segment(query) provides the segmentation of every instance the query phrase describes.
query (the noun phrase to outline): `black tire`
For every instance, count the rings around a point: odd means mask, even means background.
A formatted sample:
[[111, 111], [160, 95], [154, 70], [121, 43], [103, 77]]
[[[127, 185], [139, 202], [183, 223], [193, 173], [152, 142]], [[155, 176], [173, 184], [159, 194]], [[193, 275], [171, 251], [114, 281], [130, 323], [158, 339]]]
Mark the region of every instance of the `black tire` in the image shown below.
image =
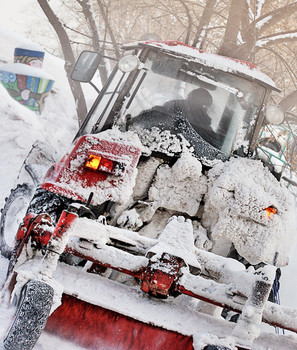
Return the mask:
[[4, 349], [9, 350], [30, 350], [34, 347], [44, 328], [50, 312], [53, 301], [54, 291], [52, 287], [45, 283], [40, 281], [30, 281], [24, 286], [21, 299], [16, 311], [15, 317], [11, 326], [3, 342]]
[[21, 184], [11, 191], [9, 196], [6, 200], [2, 213], [0, 221], [0, 250], [2, 255], [6, 258], [10, 259], [13, 250], [14, 244], [14, 240], [19, 226], [25, 216], [30, 201], [33, 193], [33, 189], [27, 184]]
[[51, 216], [53, 225], [56, 224], [63, 210], [67, 208], [72, 201], [69, 199], [60, 195], [44, 189], [39, 187], [38, 186], [28, 208], [28, 211], [37, 215], [42, 213], [46, 213]]

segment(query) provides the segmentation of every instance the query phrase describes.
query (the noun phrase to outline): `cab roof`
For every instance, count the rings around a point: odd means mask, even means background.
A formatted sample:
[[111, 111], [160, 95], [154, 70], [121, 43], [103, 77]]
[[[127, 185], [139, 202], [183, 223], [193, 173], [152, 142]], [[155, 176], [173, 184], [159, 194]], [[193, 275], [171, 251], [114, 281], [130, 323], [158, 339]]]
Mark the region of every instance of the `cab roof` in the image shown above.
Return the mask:
[[[193, 61], [212, 68], [242, 76], [250, 80], [255, 80], [277, 91], [280, 91], [275, 85], [274, 81], [264, 73], [259, 70], [258, 67], [251, 63], [236, 59], [211, 53], [208, 53], [198, 49], [177, 41], [144, 41], [136, 43], [138, 47], [150, 47], [154, 49], [159, 50], [175, 55], [179, 57], [182, 56], [189, 61]], [[131, 44], [123, 47], [128, 49]], [[134, 47], [136, 46], [134, 42]]]

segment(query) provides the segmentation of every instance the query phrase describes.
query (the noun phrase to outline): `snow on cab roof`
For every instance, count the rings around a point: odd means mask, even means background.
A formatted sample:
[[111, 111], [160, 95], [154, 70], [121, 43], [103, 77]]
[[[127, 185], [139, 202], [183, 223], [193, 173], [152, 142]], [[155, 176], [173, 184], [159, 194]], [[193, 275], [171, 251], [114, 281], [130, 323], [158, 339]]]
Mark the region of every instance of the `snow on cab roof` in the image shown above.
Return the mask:
[[[240, 60], [228, 57], [206, 52], [177, 41], [145, 41], [137, 43], [141, 46], [149, 46], [155, 48], [161, 49], [167, 52], [180, 55], [181, 54], [203, 65], [217, 69], [222, 71], [239, 74], [249, 78], [254, 79], [267, 85], [274, 89], [280, 91], [275, 85], [274, 81], [264, 73], [259, 70], [254, 64]], [[129, 45], [125, 46], [129, 48]]]

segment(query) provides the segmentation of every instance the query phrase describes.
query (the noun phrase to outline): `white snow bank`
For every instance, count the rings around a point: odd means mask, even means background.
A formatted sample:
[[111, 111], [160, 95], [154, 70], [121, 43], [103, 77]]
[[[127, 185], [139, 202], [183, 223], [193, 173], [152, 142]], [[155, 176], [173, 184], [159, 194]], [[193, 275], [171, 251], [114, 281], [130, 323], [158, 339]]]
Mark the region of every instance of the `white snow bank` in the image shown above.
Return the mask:
[[12, 63], [8, 64], [2, 65], [0, 67], [0, 71], [11, 73], [28, 76], [37, 77], [50, 80], [54, 80], [54, 79], [51, 75], [47, 73], [42, 69], [27, 65], [28, 64], [18, 63]]
[[0, 194], [1, 207], [4, 199], [3, 196], [8, 194], [9, 189], [13, 187], [19, 170], [34, 141], [41, 138], [46, 139], [40, 119], [34, 113], [11, 98], [5, 88], [0, 83], [0, 151], [1, 149], [0, 156], [0, 173], [1, 181]]

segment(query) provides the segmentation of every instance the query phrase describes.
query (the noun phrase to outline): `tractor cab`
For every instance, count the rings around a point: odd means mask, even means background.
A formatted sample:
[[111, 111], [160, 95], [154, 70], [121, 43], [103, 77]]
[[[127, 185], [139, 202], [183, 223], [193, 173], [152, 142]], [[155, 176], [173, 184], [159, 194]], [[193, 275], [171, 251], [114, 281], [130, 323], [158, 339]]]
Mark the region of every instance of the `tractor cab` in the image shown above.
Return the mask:
[[[254, 151], [261, 127], [266, 122], [264, 113], [267, 100], [272, 90], [277, 90], [272, 80], [258, 70], [256, 66], [246, 62], [203, 52], [197, 49], [178, 42], [143, 42], [125, 46], [123, 56], [114, 69], [108, 81], [104, 86], [76, 136], [92, 133], [97, 133], [110, 128], [115, 124], [122, 130], [134, 130], [139, 136], [143, 144], [152, 150], [171, 155], [179, 152], [178, 143], [186, 143], [198, 159], [207, 162], [217, 159], [226, 159], [232, 154], [243, 156], [249, 155]], [[87, 81], [93, 76], [100, 58], [93, 52], [84, 52], [78, 61], [72, 76], [74, 80]], [[269, 118], [278, 124], [284, 116], [277, 110], [270, 110]]]

